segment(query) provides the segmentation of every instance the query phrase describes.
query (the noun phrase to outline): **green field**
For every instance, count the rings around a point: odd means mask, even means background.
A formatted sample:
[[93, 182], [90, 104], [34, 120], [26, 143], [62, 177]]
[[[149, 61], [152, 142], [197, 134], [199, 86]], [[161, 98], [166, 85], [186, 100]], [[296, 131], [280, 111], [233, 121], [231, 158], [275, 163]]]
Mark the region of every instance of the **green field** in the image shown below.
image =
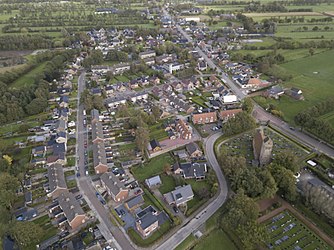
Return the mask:
[[9, 87], [16, 88], [28, 87], [34, 84], [37, 75], [38, 75], [42, 74], [45, 66], [47, 62], [45, 62], [38, 65], [38, 66], [34, 68], [26, 74], [22, 76], [15, 81]]
[[305, 100], [303, 101], [298, 101], [286, 96], [281, 97], [280, 100], [265, 99], [261, 97], [256, 97], [255, 99], [260, 105], [265, 106], [270, 103], [275, 105], [279, 110], [283, 111], [285, 120], [293, 124], [294, 124], [294, 116], [301, 111], [315, 104], [328, 98], [333, 97], [334, 89], [333, 79], [334, 75], [333, 64], [334, 50], [323, 52], [306, 58], [302, 58], [286, 63], [279, 65], [293, 75], [292, 80], [284, 83], [282, 87], [286, 88], [293, 87], [302, 89]]
[[218, 249], [235, 250], [237, 249], [235, 245], [234, 245], [223, 230], [217, 229], [211, 233], [205, 238], [200, 240], [199, 244], [194, 247], [194, 250], [201, 250]]
[[274, 217], [265, 223], [267, 229], [269, 233], [270, 239], [268, 243], [275, 248], [284, 249], [293, 249], [298, 246], [302, 249], [308, 250], [315, 249], [321, 249], [323, 250], [332, 248], [328, 245], [321, 239], [312, 231], [308, 228], [300, 221], [292, 215], [287, 211], [285, 211]]
[[320, 117], [320, 119], [322, 119], [328, 121], [334, 128], [334, 111], [331, 112], [326, 114]]
[[140, 181], [144, 181], [145, 179], [162, 173], [165, 164], [173, 164], [174, 160], [169, 153], [165, 153], [150, 160], [141, 166], [137, 166], [133, 167], [132, 168], [131, 170], [136, 179]]

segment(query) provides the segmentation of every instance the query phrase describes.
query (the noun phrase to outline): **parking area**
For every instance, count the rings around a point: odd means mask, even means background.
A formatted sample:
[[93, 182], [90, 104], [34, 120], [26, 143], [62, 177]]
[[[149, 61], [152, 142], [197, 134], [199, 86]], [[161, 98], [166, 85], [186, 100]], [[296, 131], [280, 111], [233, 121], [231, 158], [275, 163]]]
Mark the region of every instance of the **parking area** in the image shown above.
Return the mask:
[[124, 222], [125, 223], [124, 228], [126, 230], [131, 227], [135, 227], [135, 219], [131, 213], [123, 206], [125, 205], [121, 205], [117, 207], [116, 206], [115, 210], [119, 216]]
[[293, 249], [297, 250], [302, 249], [332, 249], [323, 240], [290, 213], [290, 212], [286, 210], [281, 213], [275, 216], [266, 222], [265, 225], [269, 233], [270, 241], [266, 243], [269, 249]]

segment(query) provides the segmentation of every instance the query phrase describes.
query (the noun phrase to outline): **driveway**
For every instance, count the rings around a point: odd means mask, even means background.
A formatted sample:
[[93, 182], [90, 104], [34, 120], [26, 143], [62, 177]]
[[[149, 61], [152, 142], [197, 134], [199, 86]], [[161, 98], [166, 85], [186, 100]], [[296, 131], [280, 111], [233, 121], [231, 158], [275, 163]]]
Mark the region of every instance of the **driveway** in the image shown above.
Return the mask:
[[116, 208], [115, 209], [118, 214], [120, 214], [120, 218], [125, 222], [124, 229], [126, 230], [132, 227], [133, 228], [135, 228], [135, 219], [133, 215], [123, 206], [125, 205], [121, 205]]

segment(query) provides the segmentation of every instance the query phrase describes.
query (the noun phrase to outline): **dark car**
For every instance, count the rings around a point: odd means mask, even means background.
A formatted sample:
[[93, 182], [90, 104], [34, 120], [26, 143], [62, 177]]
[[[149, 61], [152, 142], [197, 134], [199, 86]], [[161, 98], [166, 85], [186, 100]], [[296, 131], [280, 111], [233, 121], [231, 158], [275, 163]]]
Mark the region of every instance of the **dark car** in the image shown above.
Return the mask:
[[82, 198], [82, 195], [80, 194], [75, 197], [77, 200], [78, 200]]
[[178, 213], [179, 211], [177, 207], [175, 206], [174, 205], [173, 209], [175, 213]]

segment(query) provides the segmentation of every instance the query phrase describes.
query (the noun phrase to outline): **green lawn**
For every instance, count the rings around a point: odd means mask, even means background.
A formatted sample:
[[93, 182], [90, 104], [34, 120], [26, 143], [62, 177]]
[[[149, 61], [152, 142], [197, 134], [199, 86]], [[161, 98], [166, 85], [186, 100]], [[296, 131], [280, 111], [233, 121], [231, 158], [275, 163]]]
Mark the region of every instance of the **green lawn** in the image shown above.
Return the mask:
[[[42, 227], [43, 231], [43, 235], [41, 239], [41, 242], [48, 239], [49, 238], [57, 234], [58, 233], [58, 229], [56, 227], [51, 224], [51, 219], [47, 216], [49, 215], [45, 215], [43, 216], [38, 218], [32, 221], [34, 223]], [[30, 249], [36, 249], [36, 247], [32, 248]]]
[[280, 100], [266, 100], [260, 97], [254, 98], [260, 104], [271, 103], [277, 106], [279, 110], [283, 111], [284, 115], [284, 119], [290, 123], [294, 124], [294, 116], [299, 112], [315, 104], [328, 98], [333, 97], [334, 89], [333, 79], [334, 75], [333, 65], [332, 61], [334, 56], [334, 50], [330, 50], [313, 56], [296, 60], [279, 65], [289, 72], [289, 73], [293, 75], [293, 79], [283, 84], [283, 87], [287, 88], [292, 87], [300, 88], [303, 92], [305, 99], [304, 101], [297, 101], [284, 95]]
[[66, 181], [66, 182], [68, 189], [71, 189], [77, 187], [77, 183], [76, 180], [68, 180], [70, 181]]
[[137, 180], [142, 181], [143, 181], [148, 178], [163, 173], [163, 169], [165, 164], [172, 164], [174, 163], [174, 159], [172, 157], [169, 153], [165, 153], [165, 154], [160, 155], [150, 160], [141, 166], [136, 166], [131, 169], [133, 174]]
[[196, 238], [192, 235], [194, 234], [190, 234], [184, 241], [175, 248], [175, 250], [184, 250], [191, 249], [191, 248], [195, 243], [196, 245]]
[[233, 243], [228, 237], [224, 231], [220, 229], [217, 229], [209, 234], [208, 236], [203, 239], [200, 239], [199, 244], [194, 247], [194, 250], [201, 250], [220, 249], [233, 250], [237, 250], [236, 246]]
[[159, 141], [163, 140], [168, 138], [168, 135], [164, 128], [163, 123], [167, 120], [162, 120], [157, 123], [149, 127], [150, 139], [155, 139]]
[[39, 65], [26, 74], [22, 76], [15, 81], [10, 85], [10, 87], [15, 88], [27, 87], [32, 85], [33, 84], [34, 84], [36, 77], [36, 75], [42, 74], [45, 66], [47, 62], [46, 62], [39, 64]]
[[204, 103], [208, 101], [203, 97], [201, 96], [193, 96], [191, 100], [192, 100], [192, 102], [204, 108], [207, 108], [207, 105]]
[[[308, 26], [309, 30], [310, 31], [304, 32], [296, 32], [297, 28], [301, 28], [306, 25], [300, 24], [302, 25], [286, 26], [278, 26], [277, 33], [274, 35], [277, 37], [289, 37], [296, 40], [313, 39], [319, 39], [317, 38], [326, 39], [333, 39], [334, 37], [334, 31], [330, 30], [331, 31], [324, 31], [323, 27], [328, 26], [327, 24], [323, 25], [324, 26], [318, 25]], [[317, 31], [315, 31], [311, 30], [316, 26], [317, 26], [321, 28], [321, 30]], [[332, 27], [334, 26], [332, 25], [328, 25]]]
[[163, 194], [164, 194], [171, 191], [175, 189], [175, 181], [173, 176], [170, 176], [165, 174], [161, 174], [160, 176], [162, 183], [163, 184], [159, 187], [159, 191]]

